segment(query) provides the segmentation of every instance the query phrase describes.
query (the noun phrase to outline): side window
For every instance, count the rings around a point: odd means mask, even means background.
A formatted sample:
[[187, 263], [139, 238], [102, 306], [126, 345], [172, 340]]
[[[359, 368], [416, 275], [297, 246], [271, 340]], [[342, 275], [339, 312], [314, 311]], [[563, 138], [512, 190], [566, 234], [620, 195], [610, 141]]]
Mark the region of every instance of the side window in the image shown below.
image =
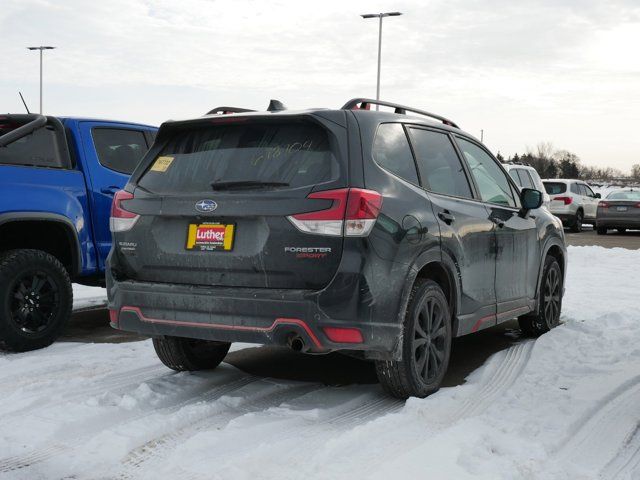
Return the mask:
[[584, 188], [585, 194], [587, 196], [591, 197], [595, 197], [595, 195], [591, 188], [587, 185], [585, 184], [581, 186]]
[[376, 163], [386, 170], [398, 176], [411, 183], [418, 185], [418, 178], [414, 160], [403, 126], [398, 123], [387, 123], [380, 125], [376, 133], [373, 148], [373, 156]]
[[148, 149], [143, 131], [125, 129], [103, 128], [93, 128], [92, 133], [93, 139], [97, 154], [100, 164], [109, 169], [126, 174], [131, 174]]
[[518, 186], [522, 187], [522, 184], [520, 178], [518, 174], [518, 170], [516, 169], [511, 169], [507, 171], [511, 177]]
[[579, 188], [577, 183], [572, 183], [570, 187], [570, 191], [575, 194], [580, 195], [582, 195], [582, 193]]
[[425, 188], [433, 192], [448, 195], [467, 198], [472, 198], [471, 189], [461, 162], [448, 135], [442, 133], [416, 128], [410, 128], [410, 133], [421, 177]]
[[526, 170], [522, 169], [517, 169], [517, 172], [520, 179], [520, 185], [524, 188], [536, 189], [531, 178]]
[[480, 192], [481, 198], [485, 202], [511, 207], [515, 207], [516, 205], [508, 179], [495, 160], [481, 148], [473, 143], [457, 136], [457, 141], [465, 157]]
[[44, 167], [57, 168], [66, 168], [65, 162], [60, 152], [59, 137], [53, 127], [47, 126], [36, 130], [30, 134], [15, 141], [0, 149], [0, 164]]

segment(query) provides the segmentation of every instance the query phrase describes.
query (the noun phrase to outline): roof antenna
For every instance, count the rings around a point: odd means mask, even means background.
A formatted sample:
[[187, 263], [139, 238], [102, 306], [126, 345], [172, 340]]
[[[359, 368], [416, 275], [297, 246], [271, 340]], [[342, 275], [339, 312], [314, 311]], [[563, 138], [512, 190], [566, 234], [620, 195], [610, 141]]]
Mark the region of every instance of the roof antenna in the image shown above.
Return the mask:
[[19, 92], [19, 95], [26, 110], [29, 115], [30, 113], [30, 112], [27, 105], [21, 92]]
[[267, 111], [272, 112], [274, 112], [286, 110], [286, 108], [283, 103], [277, 100], [271, 99], [269, 105], [267, 109]]

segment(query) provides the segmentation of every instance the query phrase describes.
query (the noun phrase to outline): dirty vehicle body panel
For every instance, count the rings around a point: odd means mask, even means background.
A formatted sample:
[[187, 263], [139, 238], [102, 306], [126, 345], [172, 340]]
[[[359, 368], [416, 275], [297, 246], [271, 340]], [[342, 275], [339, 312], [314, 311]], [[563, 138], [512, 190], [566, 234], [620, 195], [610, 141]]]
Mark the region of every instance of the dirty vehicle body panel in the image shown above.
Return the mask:
[[[564, 271], [565, 246], [560, 222], [542, 208], [521, 217], [516, 186], [502, 169], [508, 191], [514, 195], [512, 206], [484, 202], [460, 144], [463, 140], [483, 151], [489, 161], [496, 161], [476, 140], [455, 127], [407, 115], [355, 110], [312, 110], [299, 112], [239, 113], [163, 124], [153, 146], [134, 173], [117, 205], [134, 218], [129, 229], [115, 232], [106, 274], [112, 327], [153, 335], [286, 345], [294, 337], [302, 339], [304, 352], [321, 353], [337, 350], [361, 350], [370, 359], [398, 358], [404, 318], [413, 284], [417, 278], [432, 278], [441, 283], [450, 303], [455, 335], [467, 334], [535, 310], [543, 259], [549, 250], [557, 251]], [[368, 234], [359, 236], [346, 234], [346, 219], [336, 236], [307, 231], [295, 220], [318, 219], [347, 200], [347, 220], [352, 193], [373, 192], [382, 202]], [[421, 138], [457, 163], [468, 184], [468, 191], [459, 196], [447, 194], [428, 184], [428, 159], [420, 158]], [[206, 237], [209, 228], [228, 236], [233, 229], [232, 245], [194, 245], [193, 233]], [[357, 338], [332, 337], [331, 328], [358, 329]], [[232, 187], [231, 182], [250, 179], [272, 184]], [[299, 155], [282, 153], [301, 144]], [[396, 163], [402, 159], [407, 162], [402, 169]]]

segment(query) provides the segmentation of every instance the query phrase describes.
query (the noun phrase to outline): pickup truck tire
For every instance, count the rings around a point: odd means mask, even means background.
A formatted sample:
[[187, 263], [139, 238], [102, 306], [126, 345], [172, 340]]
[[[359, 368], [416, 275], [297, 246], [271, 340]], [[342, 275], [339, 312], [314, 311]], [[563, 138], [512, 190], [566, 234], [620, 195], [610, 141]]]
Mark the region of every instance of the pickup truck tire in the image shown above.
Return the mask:
[[153, 344], [157, 355], [165, 366], [176, 371], [190, 371], [214, 369], [222, 362], [228, 352], [231, 345], [230, 343], [204, 340], [167, 336], [153, 338]]
[[55, 341], [62, 332], [71, 315], [73, 300], [72, 284], [65, 268], [55, 257], [41, 250], [25, 249], [4, 251], [0, 256], [0, 349], [12, 351], [28, 351], [46, 347]]

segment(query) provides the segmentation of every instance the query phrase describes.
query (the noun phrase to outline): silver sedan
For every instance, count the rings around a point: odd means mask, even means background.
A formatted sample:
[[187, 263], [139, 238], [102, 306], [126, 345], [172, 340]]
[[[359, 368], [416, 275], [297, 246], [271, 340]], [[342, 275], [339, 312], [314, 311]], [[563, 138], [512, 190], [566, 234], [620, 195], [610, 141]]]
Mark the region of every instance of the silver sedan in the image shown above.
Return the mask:
[[603, 235], [607, 233], [608, 229], [616, 229], [622, 233], [629, 229], [640, 229], [640, 189], [623, 189], [610, 192], [605, 199], [601, 200], [598, 204], [596, 218], [596, 225], [597, 233]]

